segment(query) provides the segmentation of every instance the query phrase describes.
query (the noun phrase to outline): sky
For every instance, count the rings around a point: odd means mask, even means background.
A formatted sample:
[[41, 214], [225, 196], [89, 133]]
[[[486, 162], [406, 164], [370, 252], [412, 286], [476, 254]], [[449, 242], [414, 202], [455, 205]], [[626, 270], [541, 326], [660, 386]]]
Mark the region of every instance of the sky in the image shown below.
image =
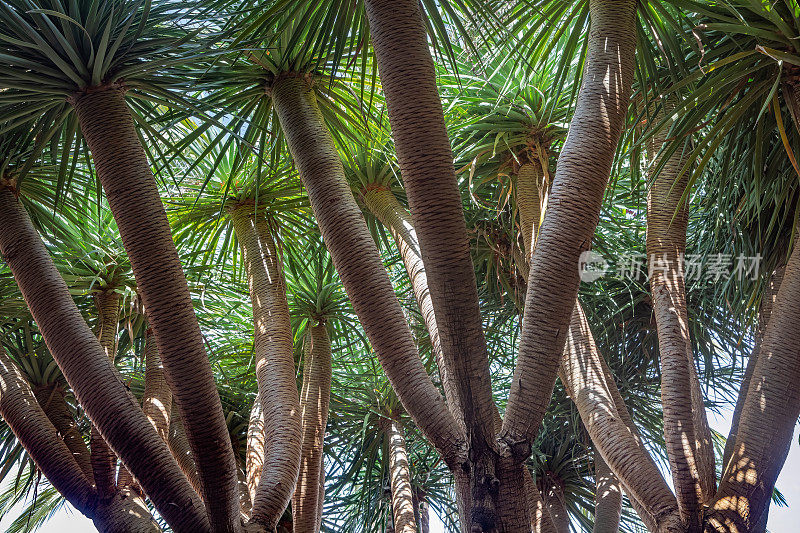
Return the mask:
[[[796, 425], [791, 448], [786, 462], [776, 485], [785, 497], [789, 506], [781, 508], [773, 505], [770, 510], [768, 529], [771, 533], [793, 533], [798, 531], [798, 518], [800, 511], [800, 446], [797, 441], [800, 436], [800, 425]], [[85, 533], [95, 531], [91, 521], [67, 505], [39, 530], [40, 533]], [[712, 427], [724, 435], [729, 432], [731, 411], [723, 411], [719, 416], [709, 412], [709, 422]], [[452, 533], [445, 530], [443, 522], [433, 513], [431, 519], [431, 533]], [[5, 531], [8, 525], [20, 510], [15, 508], [9, 515], [0, 519], [0, 531]]]

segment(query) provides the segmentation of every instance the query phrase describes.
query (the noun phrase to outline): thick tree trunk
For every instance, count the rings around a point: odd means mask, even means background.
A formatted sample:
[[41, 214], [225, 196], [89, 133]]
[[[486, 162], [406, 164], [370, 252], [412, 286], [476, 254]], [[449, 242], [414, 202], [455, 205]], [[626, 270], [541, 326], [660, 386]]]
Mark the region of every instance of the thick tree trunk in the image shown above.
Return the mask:
[[331, 363], [331, 348], [325, 322], [321, 322], [311, 328], [311, 349], [307, 354], [303, 364], [304, 384], [301, 394], [302, 428], [302, 443], [301, 466], [296, 490], [292, 498], [293, 521], [295, 533], [317, 533], [320, 519], [320, 504], [324, 497], [324, 485], [320, 477], [324, 472], [323, 451], [324, 437], [327, 424], [332, 372]]
[[264, 462], [265, 450], [265, 431], [262, 404], [260, 397], [260, 393], [257, 393], [253, 406], [250, 413], [247, 436], [246, 465], [245, 471], [248, 489], [252, 503], [255, 498], [256, 491], [260, 480]]
[[78, 427], [74, 417], [67, 404], [64, 391], [60, 385], [56, 384], [34, 388], [34, 394], [42, 409], [61, 437], [77, 463], [86, 477], [90, 485], [94, 485], [94, 481], [89, 450]]
[[[97, 173], [118, 226], [145, 307], [156, 337], [166, 376], [181, 411], [206, 498], [205, 503], [210, 521], [216, 531], [235, 532], [240, 530], [235, 460], [223, 412], [186, 281], [156, 184], [121, 88], [111, 86], [81, 93], [71, 99], [76, 109], [80, 126], [91, 152]], [[139, 472], [132, 472], [140, 479]]]
[[253, 501], [251, 521], [265, 525], [268, 530], [273, 529], [289, 504], [297, 482], [301, 455], [301, 414], [295, 374], [293, 339], [281, 257], [269, 222], [262, 213], [254, 213], [254, 205], [243, 205], [234, 210], [231, 216], [236, 236], [242, 252], [242, 259], [249, 285], [255, 330], [255, 356], [256, 374], [264, 419], [265, 439], [270, 445], [265, 451], [262, 473]]
[[388, 458], [394, 526], [396, 533], [417, 533], [411, 480], [411, 475], [403, 427], [394, 417], [383, 421], [384, 431], [388, 440]]
[[276, 80], [271, 89], [274, 105], [290, 150], [308, 194], [316, 219], [346, 291], [387, 376], [406, 410], [452, 468], [465, 462], [463, 437], [444, 400], [431, 381], [421, 361], [414, 341], [377, 249], [345, 178], [344, 171], [332, 138], [325, 124], [308, 79], [287, 75]]
[[800, 330], [797, 326], [800, 303], [800, 253], [795, 245], [784, 274], [761, 345], [741, 412], [738, 430], [731, 458], [723, 474], [719, 489], [706, 514], [706, 531], [751, 531], [758, 523], [769, 502], [776, 479], [786, 458], [794, 429], [800, 410]]
[[[97, 320], [96, 333], [101, 346], [104, 352], [113, 365], [117, 350], [119, 318], [120, 294], [113, 291], [105, 290], [96, 294], [94, 298], [97, 312]], [[90, 441], [91, 447], [91, 460], [94, 478], [98, 492], [103, 498], [111, 498], [116, 490], [116, 457], [96, 427], [92, 424]]]
[[551, 397], [559, 362], [555, 355], [562, 352], [579, 285], [579, 259], [582, 252], [588, 250], [597, 223], [603, 196], [627, 110], [633, 76], [636, 41], [636, 0], [590, 0], [591, 23], [586, 64], [582, 85], [568, 135], [560, 154], [549, 203], [532, 258], [518, 358], [500, 439], [508, 448], [508, 452], [522, 462], [529, 454], [531, 445]]
[[[716, 482], [713, 446], [691, 346], [682, 260], [686, 247], [686, 235], [688, 219], [688, 200], [682, 198], [688, 183], [688, 174], [679, 175], [687, 157], [679, 148], [665, 162], [654, 159], [665, 144], [667, 133], [666, 125], [649, 143], [653, 172], [658, 172], [648, 192], [647, 217], [647, 251], [650, 284], [657, 327], [661, 362], [661, 390], [665, 438], [672, 475], [681, 514], [692, 532], [699, 527], [701, 507], [714, 495]], [[661, 111], [654, 116], [663, 116], [665, 112]]]
[[617, 533], [619, 529], [622, 501], [622, 485], [603, 458], [595, 449], [594, 455], [595, 473], [595, 520], [592, 533]]
[[187, 482], [169, 451], [143, 414], [136, 400], [124, 386], [96, 338], [88, 328], [27, 214], [9, 189], [1, 189], [0, 194], [0, 216], [4, 221], [4, 231], [0, 232], [0, 251], [9, 266], [49, 350], [88, 416], [117, 454], [136, 476], [159, 512], [174, 529], [206, 531], [211, 529], [200, 500]]
[[439, 372], [448, 406], [457, 422], [463, 425], [463, 413], [460, 412], [457, 385], [449, 371], [443, 352], [425, 267], [423, 262], [415, 229], [411, 216], [387, 187], [371, 187], [363, 192], [364, 201], [367, 207], [391, 233], [399, 251], [411, 283], [417, 304], [430, 336], [434, 356]]
[[87, 477], [76, 461], [71, 451], [59, 436], [57, 430], [45, 414], [35, 397], [26, 378], [0, 345], [0, 414], [22, 445], [34, 460], [37, 466], [54, 487], [77, 509], [88, 516], [94, 506], [97, 496]]
[[621, 414], [624, 407], [617, 407], [612, 391], [617, 386], [607, 379], [603, 363], [580, 305], [576, 303], [569, 329], [560, 374], [566, 389], [578, 408], [582, 420], [595, 446], [611, 469], [624, 485], [631, 498], [639, 501], [647, 514], [655, 519], [655, 529], [662, 532], [681, 532], [683, 528], [675, 498], [650, 455], [626, 424], [625, 419], [630, 416]]
[[483, 332], [473, 265], [471, 260], [460, 192], [454, 171], [452, 151], [445, 126], [442, 105], [438, 92], [434, 65], [429, 48], [425, 24], [417, 0], [367, 0], [366, 7], [372, 41], [384, 92], [398, 159], [427, 275], [431, 299], [435, 312], [446, 371], [455, 383], [456, 402], [454, 412], [463, 414], [471, 461], [469, 479], [472, 502], [470, 522], [461, 527], [485, 529], [527, 527], [529, 516], [512, 516], [516, 510], [525, 508], [523, 493], [513, 492], [511, 501], [503, 501], [498, 496], [501, 481], [496, 474], [500, 468], [494, 420], [496, 407], [493, 399], [486, 343]]
[[97, 507], [92, 517], [93, 523], [100, 533], [159, 533], [161, 529], [152, 517], [143, 499], [134, 491], [129, 488], [122, 488]]

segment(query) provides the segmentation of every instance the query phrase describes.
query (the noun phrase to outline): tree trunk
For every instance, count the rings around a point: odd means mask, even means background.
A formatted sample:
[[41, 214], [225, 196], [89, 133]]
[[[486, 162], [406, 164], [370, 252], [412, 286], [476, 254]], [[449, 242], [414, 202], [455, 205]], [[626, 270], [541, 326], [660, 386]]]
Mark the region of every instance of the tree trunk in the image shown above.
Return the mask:
[[[117, 348], [117, 337], [119, 321], [120, 294], [109, 290], [105, 290], [96, 294], [94, 298], [97, 312], [97, 319], [96, 334], [105, 354], [113, 364], [116, 356]], [[93, 475], [99, 495], [105, 498], [111, 498], [116, 490], [116, 457], [96, 427], [92, 424], [90, 441]]]
[[388, 440], [388, 456], [394, 526], [396, 533], [417, 533], [415, 518], [411, 475], [403, 429], [397, 419], [391, 418], [383, 421], [384, 431]]
[[90, 457], [90, 452], [76, 423], [74, 417], [67, 404], [64, 391], [59, 384], [51, 384], [46, 386], [35, 387], [33, 392], [42, 409], [61, 437], [77, 463], [86, 477], [90, 485], [94, 485], [94, 481]]
[[[209, 519], [214, 529], [220, 532], [236, 532], [240, 530], [235, 460], [223, 412], [186, 281], [156, 184], [121, 88], [111, 86], [83, 92], [71, 99], [76, 110], [81, 130], [91, 151], [98, 177], [104, 189], [132, 267], [142, 299], [157, 340], [167, 379], [174, 394], [186, 426], [187, 436], [197, 463]], [[139, 472], [132, 472], [140, 479]]]
[[548, 480], [542, 487], [540, 491], [542, 495], [545, 506], [554, 524], [557, 533], [569, 533], [570, 529], [569, 526], [570, 522], [564, 494], [558, 480]]
[[[691, 346], [682, 262], [685, 253], [688, 216], [688, 198], [682, 198], [688, 183], [688, 174], [679, 175], [687, 157], [681, 148], [677, 150], [664, 162], [656, 160], [657, 153], [666, 143], [667, 125], [648, 143], [652, 159], [652, 174], [658, 171], [648, 192], [647, 217], [647, 252], [650, 284], [657, 327], [661, 362], [661, 386], [665, 439], [675, 489], [682, 517], [693, 531], [699, 527], [701, 507], [714, 495], [716, 478], [713, 447]], [[665, 112], [660, 110], [654, 116], [663, 117]]]
[[755, 528], [768, 505], [776, 479], [787, 456], [795, 424], [800, 413], [800, 356], [797, 351], [800, 344], [800, 330], [797, 326], [800, 303], [800, 254], [796, 245], [785, 270], [764, 336], [743, 405], [734, 447], [730, 460], [725, 470], [717, 493], [706, 513], [706, 531], [750, 531]]
[[88, 479], [76, 461], [71, 451], [58, 435], [58, 431], [50, 421], [35, 398], [29, 384], [16, 365], [0, 345], [0, 415], [49, 481], [74, 507], [87, 516], [90, 514], [97, 496]]
[[683, 531], [675, 497], [666, 483], [652, 458], [624, 421], [629, 416], [620, 414], [623, 408], [618, 408], [611, 390], [617, 386], [607, 379], [600, 356], [580, 304], [576, 304], [569, 330], [560, 374], [567, 391], [578, 408], [582, 420], [594, 444], [613, 472], [625, 486], [631, 497], [641, 503], [648, 515], [654, 517], [656, 530], [664, 532], [678, 532]]
[[619, 529], [622, 501], [622, 485], [599, 453], [595, 449], [594, 453], [595, 473], [595, 520], [592, 533], [617, 533]]
[[1, 189], [0, 194], [0, 216], [4, 221], [4, 231], [0, 232], [0, 251], [9, 266], [48, 348], [86, 413], [118, 455], [139, 480], [158, 511], [174, 529], [206, 531], [211, 529], [199, 499], [186, 480], [169, 451], [143, 414], [136, 400], [124, 386], [96, 338], [88, 328], [27, 214], [9, 189]]
[[542, 199], [545, 186], [542, 165], [546, 165], [547, 161], [541, 162], [528, 162], [520, 166], [516, 176], [515, 198], [520, 217], [520, 227], [526, 254], [526, 262], [530, 260], [538, 235], [542, 212], [545, 206]]
[[100, 533], [159, 533], [161, 529], [151, 515], [143, 499], [130, 488], [121, 488], [95, 510], [92, 517], [93, 523]]
[[425, 499], [421, 499], [418, 506], [418, 510], [420, 526], [420, 533], [430, 533], [430, 512], [429, 505]]
[[265, 431], [262, 404], [260, 397], [260, 393], [257, 393], [251, 412], [248, 425], [247, 440], [246, 463], [246, 476], [248, 489], [252, 503], [255, 498], [255, 494], [260, 480], [264, 462], [265, 450]]
[[603, 196], [627, 110], [633, 76], [636, 41], [636, 0], [590, 0], [591, 23], [586, 64], [581, 88], [567, 138], [560, 154], [549, 203], [532, 258], [518, 358], [500, 438], [510, 453], [521, 462], [529, 455], [531, 445], [551, 397], [559, 362], [559, 355], [563, 350], [579, 284], [579, 259], [582, 252], [588, 250], [598, 219]]
[[253, 501], [251, 521], [263, 524], [270, 530], [274, 529], [290, 501], [296, 485], [300, 466], [301, 444], [301, 414], [295, 374], [293, 339], [281, 256], [273, 236], [273, 230], [263, 213], [254, 213], [254, 205], [243, 205], [233, 211], [232, 220], [236, 236], [242, 252], [242, 260], [248, 280], [255, 328], [255, 355], [256, 373], [264, 420], [265, 440], [271, 444], [265, 451], [262, 473]]
[[324, 437], [327, 423], [331, 384], [331, 348], [325, 322], [321, 322], [311, 328], [311, 337], [312, 347], [303, 362], [304, 384], [301, 396], [302, 426], [302, 458], [297, 487], [292, 499], [293, 520], [295, 533], [317, 533], [319, 520], [320, 504], [324, 496], [324, 486], [320, 477], [324, 472], [324, 455], [323, 451]]
[[421, 255], [414, 225], [410, 214], [398, 201], [394, 194], [387, 187], [371, 187], [363, 192], [364, 201], [368, 209], [390, 232], [395, 242], [411, 282], [417, 304], [430, 336], [433, 352], [448, 405], [456, 421], [463, 426], [463, 414], [459, 409], [459, 401], [457, 387], [445, 361], [425, 267]]
[[514, 511], [525, 507], [523, 493], [514, 492], [511, 501], [502, 501], [498, 496], [499, 487], [497, 473], [500, 468], [494, 423], [496, 407], [493, 398], [486, 343], [483, 332], [473, 265], [471, 260], [460, 192], [454, 170], [452, 150], [445, 126], [442, 106], [437, 87], [434, 63], [430, 53], [426, 29], [418, 1], [366, 0], [366, 11], [398, 159], [428, 279], [431, 300], [435, 311], [446, 371], [454, 380], [457, 403], [454, 412], [463, 414], [471, 463], [469, 470], [472, 516], [464, 528], [525, 527], [529, 524], [529, 516], [511, 516]]
[[171, 412], [168, 445], [180, 468], [196, 492], [202, 495], [202, 488], [197, 469], [185, 431], [179, 410], [173, 401]]
[[344, 171], [332, 138], [325, 124], [308, 79], [286, 74], [275, 81], [271, 90], [274, 105], [290, 150], [307, 192], [318, 224], [346, 291], [383, 368], [406, 410], [452, 468], [465, 462], [463, 437], [443, 398], [431, 381], [421, 361], [414, 341], [377, 249], [345, 178]]
[[[761, 302], [759, 308], [758, 325], [755, 334], [753, 350], [748, 360], [741, 384], [740, 391], [747, 391], [757, 362], [764, 333], [768, 324], [781, 282], [783, 278], [786, 265], [778, 267], [774, 270], [762, 292]], [[745, 404], [746, 392], [738, 395], [733, 414], [731, 428], [723, 454], [723, 469], [726, 468], [732, 454], [738, 429], [742, 409]]]
[[173, 396], [165, 377], [163, 367], [154, 335], [151, 328], [147, 328], [144, 352], [145, 364], [145, 388], [142, 403], [142, 409], [150, 422], [164, 441], [168, 441], [171, 412], [172, 412]]

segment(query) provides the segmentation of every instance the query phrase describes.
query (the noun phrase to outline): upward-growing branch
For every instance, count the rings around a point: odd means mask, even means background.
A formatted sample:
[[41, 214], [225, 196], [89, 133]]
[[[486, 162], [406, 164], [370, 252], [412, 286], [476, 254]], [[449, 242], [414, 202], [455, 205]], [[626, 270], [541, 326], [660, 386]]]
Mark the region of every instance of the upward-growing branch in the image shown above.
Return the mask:
[[414, 341], [377, 249], [344, 175], [344, 170], [332, 137], [327, 128], [308, 79], [289, 75], [276, 79], [271, 89], [273, 102], [288, 145], [306, 190], [319, 227], [345, 289], [386, 374], [408, 413], [449, 464], [456, 465], [464, 461], [463, 437], [443, 398], [431, 381], [421, 361]]
[[636, 0], [590, 0], [591, 20], [586, 67], [569, 133], [560, 154], [548, 206], [531, 263], [518, 359], [500, 439], [520, 462], [527, 457], [552, 393], [556, 375], [579, 285], [579, 257], [590, 245], [627, 110], [633, 77], [636, 40]]
[[0, 189], [0, 215], [4, 222], [4, 231], [0, 232], [0, 252], [9, 266], [49, 350], [88, 416], [112, 448], [136, 477], [160, 514], [177, 530], [210, 531], [211, 527], [200, 500], [189, 484], [164, 443], [150, 424], [135, 399], [123, 384], [99, 343], [84, 321], [53, 261], [26, 213], [10, 189]]
[[240, 529], [238, 494], [235, 459], [214, 378], [194, 311], [188, 287], [155, 180], [125, 100], [123, 88], [108, 86], [76, 94], [71, 100], [76, 110], [80, 127], [88, 145], [101, 183], [118, 226], [151, 326], [154, 330], [167, 379], [181, 413], [204, 493], [216, 497], [204, 500], [211, 523], [218, 531], [234, 533]]
[[473, 264], [471, 260], [461, 197], [454, 171], [452, 150], [447, 133], [425, 26], [418, 1], [367, 0], [366, 5], [371, 34], [398, 159], [425, 268], [447, 372], [455, 382], [459, 412], [463, 415], [471, 447], [488, 448], [494, 442], [494, 405], [486, 344], [483, 332]]

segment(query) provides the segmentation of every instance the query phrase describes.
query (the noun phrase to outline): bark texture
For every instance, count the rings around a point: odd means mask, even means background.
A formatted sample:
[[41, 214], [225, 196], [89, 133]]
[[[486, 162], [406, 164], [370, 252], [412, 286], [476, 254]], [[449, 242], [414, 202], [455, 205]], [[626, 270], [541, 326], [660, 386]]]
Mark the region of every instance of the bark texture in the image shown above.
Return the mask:
[[[117, 350], [119, 318], [120, 294], [109, 290], [105, 290], [96, 294], [94, 298], [97, 312], [97, 320], [96, 333], [101, 346], [104, 352], [113, 365]], [[116, 490], [116, 456], [94, 425], [92, 425], [90, 441], [91, 447], [91, 460], [94, 478], [98, 492], [104, 497], [110, 498]]]
[[723, 475], [717, 494], [706, 512], [706, 531], [742, 532], [750, 531], [755, 528], [767, 507], [777, 477], [787, 456], [795, 423], [800, 413], [800, 330], [797, 326], [797, 311], [800, 307], [800, 254], [796, 245], [787, 264], [761, 345], [758, 357], [745, 398], [732, 455]]
[[49, 481], [76, 509], [89, 516], [97, 497], [87, 477], [73, 456], [71, 451], [60, 437], [37, 401], [27, 381], [19, 369], [0, 345], [0, 415]]
[[595, 450], [594, 454], [595, 472], [595, 520], [592, 533], [617, 533], [619, 529], [622, 501], [622, 485], [600, 454]]
[[137, 478], [161, 515], [177, 530], [207, 531], [211, 529], [201, 502], [184, 477], [171, 454], [142, 412], [136, 400], [124, 386], [96, 338], [85, 323], [57, 269], [27, 215], [10, 190], [3, 188], [0, 192], [0, 216], [5, 222], [4, 231], [0, 233], [0, 252], [9, 266], [49, 350], [88, 416], [117, 454]]
[[510, 453], [520, 461], [526, 458], [551, 396], [559, 363], [557, 356], [563, 349], [579, 283], [578, 265], [581, 253], [589, 249], [628, 105], [633, 76], [636, 41], [636, 2], [632, 0], [590, 1], [591, 22], [585, 71], [569, 133], [561, 151], [547, 209], [532, 258], [518, 358], [500, 438]]
[[272, 98], [288, 145], [307, 192], [319, 227], [347, 293], [384, 370], [408, 413], [450, 465], [463, 463], [463, 437], [443, 398], [433, 385], [421, 361], [414, 341], [377, 249], [347, 182], [338, 153], [323, 118], [308, 79], [286, 75], [276, 80], [271, 89]]
[[578, 408], [582, 420], [594, 444], [607, 464], [624, 485], [631, 498], [641, 503], [646, 513], [655, 519], [654, 530], [666, 532], [681, 532], [683, 528], [675, 497], [666, 483], [652, 458], [626, 422], [627, 412], [623, 415], [624, 405], [618, 406], [612, 391], [617, 389], [615, 383], [607, 378], [601, 356], [598, 351], [581, 306], [577, 302], [571, 321], [560, 374], [566, 389]]
[[543, 202], [545, 185], [542, 165], [548, 162], [541, 163], [537, 162], [528, 162], [520, 166], [516, 176], [515, 200], [520, 217], [520, 226], [526, 253], [526, 262], [530, 260], [537, 239], [540, 226], [542, 213], [545, 209]]
[[[681, 514], [691, 531], [699, 527], [702, 507], [714, 494], [716, 482], [713, 446], [691, 346], [683, 269], [681, 263], [686, 247], [686, 235], [688, 219], [688, 200], [682, 198], [688, 183], [688, 174], [679, 175], [687, 157], [680, 148], [665, 160], [656, 159], [656, 154], [665, 144], [668, 131], [666, 125], [649, 144], [652, 160], [652, 174], [657, 173], [648, 192], [646, 245], [649, 269], [649, 279], [658, 334], [661, 369], [661, 391], [665, 438], [671, 471]], [[661, 111], [654, 116], [663, 116], [665, 112]]]
[[295, 533], [317, 533], [321, 518], [321, 503], [324, 499], [324, 483], [321, 477], [324, 473], [324, 438], [327, 422], [330, 397], [332, 372], [331, 363], [331, 348], [325, 322], [321, 322], [311, 327], [311, 349], [307, 354], [303, 365], [304, 383], [300, 398], [302, 427], [302, 447], [300, 473], [292, 501], [293, 520]]
[[252, 305], [255, 334], [255, 354], [256, 376], [263, 413], [265, 441], [271, 444], [265, 451], [261, 477], [253, 499], [251, 521], [263, 524], [269, 529], [274, 528], [290, 501], [297, 482], [301, 455], [301, 414], [295, 374], [293, 339], [281, 256], [269, 222], [262, 212], [256, 213], [252, 205], [243, 205], [232, 211], [232, 220], [236, 236], [242, 252], [242, 261], [247, 275]]
[[392, 418], [384, 420], [384, 430], [388, 440], [389, 468], [394, 527], [396, 533], [417, 533], [410, 468], [403, 429], [398, 420]]
[[144, 352], [145, 362], [145, 388], [142, 403], [142, 409], [150, 422], [164, 441], [168, 442], [169, 434], [170, 420], [172, 409], [172, 392], [166, 380], [162, 363], [159, 355], [155, 337], [152, 330], [148, 328], [146, 335]]
[[83, 135], [91, 151], [96, 170], [114, 216], [156, 338], [167, 378], [183, 418], [203, 489], [208, 516], [214, 529], [221, 532], [235, 532], [240, 530], [235, 460], [223, 412], [184, 274], [172, 237], [170, 228], [147, 157], [141, 145], [121, 88], [111, 86], [78, 94], [72, 99]]
[[566, 506], [566, 502], [562, 487], [560, 485], [558, 480], [553, 480], [546, 483], [540, 490], [543, 498], [544, 504], [551, 518], [557, 533], [569, 533], [569, 516]]
[[251, 503], [255, 498], [255, 494], [260, 480], [263, 467], [265, 451], [265, 433], [263, 412], [260, 394], [257, 394], [251, 411], [248, 425], [246, 459], [246, 466], [245, 470], [248, 490], [251, 498]]
[[34, 387], [33, 392], [42, 409], [61, 437], [77, 463], [86, 477], [90, 485], [94, 485], [94, 481], [89, 450], [78, 427], [74, 417], [68, 406], [63, 388], [57, 384], [49, 384], [51, 385]]

